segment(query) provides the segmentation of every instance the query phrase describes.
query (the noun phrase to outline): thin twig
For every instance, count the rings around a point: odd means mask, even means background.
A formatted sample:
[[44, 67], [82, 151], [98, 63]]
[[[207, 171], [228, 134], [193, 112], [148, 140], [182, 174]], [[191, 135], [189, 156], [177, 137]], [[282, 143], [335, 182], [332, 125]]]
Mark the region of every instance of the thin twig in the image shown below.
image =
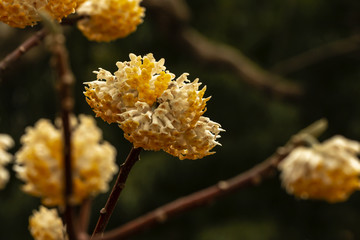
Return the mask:
[[359, 34], [343, 39], [337, 40], [309, 50], [285, 60], [278, 63], [272, 68], [272, 71], [284, 75], [298, 71], [310, 66], [318, 63], [327, 59], [345, 54], [356, 51], [360, 50], [360, 35]]
[[282, 152], [278, 151], [275, 155], [251, 169], [233, 178], [223, 181], [221, 181], [214, 185], [184, 197], [178, 199], [154, 210], [136, 219], [135, 219], [116, 229], [105, 233], [103, 237], [98, 239], [107, 240], [112, 240], [125, 238], [155, 225], [162, 223], [179, 214], [207, 204], [224, 195], [243, 188], [259, 184], [261, 181], [272, 173], [277, 165], [293, 148], [289, 148]]
[[41, 29], [25, 41], [18, 47], [4, 58], [0, 63], [0, 76], [8, 69], [11, 64], [12, 64], [24, 54], [28, 51], [35, 46], [36, 46], [43, 40], [46, 35], [46, 31], [45, 29]]
[[77, 239], [73, 214], [74, 214], [73, 207], [71, 201], [73, 190], [72, 161], [71, 152], [72, 154], [71, 139], [72, 132], [70, 122], [70, 115], [73, 111], [74, 101], [72, 94], [72, 87], [75, 80], [69, 65], [68, 53], [65, 44], [65, 37], [61, 32], [60, 27], [50, 20], [45, 17], [43, 19], [50, 32], [50, 49], [52, 53], [52, 63], [55, 70], [56, 71], [60, 104], [64, 144], [63, 149], [64, 173], [64, 194], [65, 212], [64, 214], [69, 240], [73, 240]]
[[[23, 55], [31, 49], [36, 46], [40, 44], [47, 34], [45, 28], [41, 29], [33, 35], [26, 40], [19, 46], [5, 57], [4, 59], [0, 61], [0, 81], [1, 83], [2, 78], [1, 78], [5, 71], [16, 61]], [[78, 15], [76, 16], [69, 17], [63, 19], [61, 25], [73, 25], [77, 23], [78, 21], [83, 19], [88, 18], [88, 16], [82, 15]]]
[[257, 89], [276, 96], [280, 96], [293, 99], [303, 95], [303, 91], [300, 86], [285, 79], [280, 76], [271, 73], [262, 68], [238, 50], [230, 46], [223, 44], [212, 42], [195, 30], [189, 27], [181, 33], [181, 38], [195, 56], [199, 59], [210, 64], [225, 66], [232, 70], [247, 84]]
[[85, 240], [89, 239], [87, 232], [89, 224], [90, 216], [91, 212], [92, 200], [91, 198], [88, 198], [84, 201], [83, 201], [80, 207], [79, 213], [78, 216], [78, 239], [81, 240]]
[[87, 232], [88, 227], [90, 218], [92, 202], [92, 199], [90, 198], [86, 198], [82, 203], [80, 207], [78, 218], [78, 221], [79, 231], [86, 232]]
[[124, 163], [120, 167], [119, 173], [118, 174], [117, 179], [109, 196], [104, 208], [100, 209], [100, 215], [96, 226], [93, 232], [92, 239], [95, 235], [103, 233], [112, 214], [114, 210], [119, 197], [121, 193], [125, 186], [125, 183], [130, 172], [135, 163], [139, 160], [139, 155], [142, 149], [143, 148], [132, 148]]
[[241, 80], [258, 90], [277, 96], [293, 100], [303, 96], [303, 88], [298, 84], [266, 70], [244, 55], [240, 50], [228, 45], [218, 43], [210, 40], [189, 25], [189, 8], [184, 0], [171, 0], [167, 1], [157, 0], [144, 0], [143, 3], [147, 10], [157, 21], [162, 33], [165, 33], [171, 40], [170, 42], [179, 44], [180, 48], [186, 50], [204, 63], [219, 66], [223, 66], [227, 67], [239, 76], [239, 80]]
[[214, 185], [184, 197], [178, 199], [172, 202], [158, 208], [125, 224], [114, 230], [107, 232], [101, 237], [95, 239], [109, 240], [122, 239], [130, 236], [152, 226], [165, 222], [170, 218], [184, 212], [209, 203], [212, 202], [218, 198], [240, 189], [260, 184], [262, 180], [273, 175], [279, 162], [285, 158], [295, 147], [304, 144], [305, 139], [309, 135], [316, 137], [325, 131], [327, 127], [327, 121], [323, 119], [315, 122], [292, 137], [288, 143], [283, 147], [279, 148], [273, 155], [263, 162], [257, 165], [251, 169], [237, 176], [227, 180], [221, 181]]

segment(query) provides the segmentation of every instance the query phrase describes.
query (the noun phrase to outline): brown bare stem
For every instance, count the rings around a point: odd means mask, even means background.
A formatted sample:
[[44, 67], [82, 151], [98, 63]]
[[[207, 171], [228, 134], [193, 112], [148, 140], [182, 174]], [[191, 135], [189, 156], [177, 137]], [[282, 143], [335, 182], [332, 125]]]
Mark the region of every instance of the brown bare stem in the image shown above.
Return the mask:
[[[19, 46], [5, 57], [1, 62], [0, 60], [0, 83], [1, 81], [1, 77], [8, 68], [23, 55], [31, 49], [41, 43], [47, 34], [46, 30], [43, 28], [30, 37], [26, 40]], [[77, 23], [79, 21], [83, 19], [88, 18], [88, 16], [82, 15], [77, 15], [72, 17], [64, 18], [62, 21], [61, 25], [73, 25]]]
[[73, 211], [73, 207], [71, 203], [71, 199], [73, 191], [72, 161], [71, 153], [72, 153], [71, 139], [72, 133], [70, 122], [70, 115], [73, 110], [74, 100], [72, 94], [72, 87], [75, 80], [69, 64], [68, 53], [65, 44], [65, 38], [60, 30], [60, 26], [58, 26], [50, 20], [44, 18], [44, 22], [48, 24], [48, 28], [51, 34], [49, 37], [50, 42], [49, 47], [52, 54], [52, 64], [57, 76], [57, 84], [60, 103], [60, 110], [62, 122], [63, 136], [64, 143], [63, 150], [64, 176], [64, 189], [63, 196], [65, 207], [65, 211], [64, 216], [68, 234], [69, 240], [73, 240], [77, 239], [74, 222]]
[[35, 46], [36, 46], [43, 40], [46, 35], [46, 31], [45, 29], [41, 29], [25, 41], [19, 46], [5, 57], [0, 63], [0, 76], [8, 69], [11, 64], [12, 64], [24, 54], [28, 51]]
[[260, 184], [262, 180], [273, 175], [279, 162], [283, 160], [294, 148], [305, 143], [309, 135], [316, 137], [323, 133], [327, 127], [327, 122], [324, 118], [308, 126], [292, 137], [288, 143], [283, 147], [278, 148], [274, 154], [263, 162], [259, 164], [247, 171], [239, 175], [224, 181], [220, 181], [214, 185], [171, 202], [135, 219], [116, 229], [106, 233], [101, 237], [97, 237], [93, 240], [103, 239], [101, 240], [112, 240], [125, 238], [130, 236], [152, 226], [162, 223], [179, 214], [207, 204], [223, 196], [246, 187], [252, 186]]
[[190, 13], [189, 7], [184, 0], [171, 0], [167, 1], [155, 0], [144, 0], [142, 3], [150, 14], [152, 13], [160, 28], [162, 33], [165, 33], [168, 38], [170, 38], [170, 42], [177, 43], [182, 48], [186, 50], [197, 58], [203, 63], [210, 64], [214, 66], [225, 66], [234, 72], [239, 78], [242, 81], [256, 89], [262, 91], [271, 95], [293, 100], [303, 97], [303, 88], [298, 84], [266, 70], [246, 56], [238, 49], [231, 46], [212, 41], [194, 29], [189, 25]]
[[292, 148], [278, 150], [273, 156], [249, 170], [233, 178], [223, 181], [221, 181], [214, 185], [189, 195], [178, 199], [154, 210], [136, 219], [135, 219], [116, 229], [108, 232], [101, 238], [97, 238], [95, 239], [110, 240], [121, 239], [126, 238], [145, 229], [164, 222], [173, 217], [179, 214], [207, 204], [222, 196], [243, 188], [259, 184], [263, 179], [271, 175], [274, 171], [277, 165], [292, 149]]
[[272, 68], [272, 71], [284, 75], [301, 70], [305, 68], [330, 58], [346, 54], [352, 52], [360, 50], [360, 34], [357, 34], [350, 37], [334, 41], [315, 48], [309, 50], [285, 60], [278, 63]]
[[139, 155], [142, 149], [143, 148], [135, 148], [133, 147], [127, 157], [125, 161], [121, 166], [115, 183], [109, 196], [104, 208], [100, 209], [100, 215], [96, 226], [92, 235], [92, 239], [96, 235], [103, 233], [112, 214], [114, 210], [119, 197], [121, 193], [125, 186], [125, 183], [130, 172], [135, 163], [139, 160]]
[[83, 201], [80, 207], [80, 208], [77, 220], [78, 222], [78, 239], [81, 240], [88, 240], [89, 238], [87, 232], [89, 224], [90, 216], [91, 212], [92, 200], [91, 198], [88, 198]]
[[86, 232], [89, 224], [91, 209], [92, 203], [92, 199], [90, 198], [88, 198], [84, 201], [83, 201], [80, 207], [78, 219], [79, 225], [78, 223], [79, 228], [79, 232], [80, 231]]
[[188, 28], [181, 32], [181, 38], [195, 56], [202, 61], [211, 64], [224, 66], [232, 70], [247, 84], [259, 90], [270, 93], [276, 96], [280, 96], [293, 99], [299, 97], [304, 93], [300, 86], [285, 79], [280, 76], [271, 73], [262, 68], [243, 54], [239, 50], [227, 45], [213, 42], [209, 40], [194, 29]]

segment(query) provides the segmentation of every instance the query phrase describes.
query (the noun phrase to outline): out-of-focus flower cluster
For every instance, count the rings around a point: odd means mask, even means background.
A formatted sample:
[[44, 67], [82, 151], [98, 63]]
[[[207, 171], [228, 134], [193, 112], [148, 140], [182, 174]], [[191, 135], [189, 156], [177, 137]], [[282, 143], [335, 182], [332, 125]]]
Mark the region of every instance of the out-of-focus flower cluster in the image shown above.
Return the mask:
[[[22, 147], [16, 154], [16, 162], [14, 168], [19, 178], [26, 182], [23, 187], [24, 191], [32, 195], [40, 197], [45, 205], [63, 205], [63, 179], [64, 175], [63, 158], [63, 141], [61, 129], [57, 128], [48, 120], [44, 119], [40, 119], [33, 127], [28, 127], [25, 134], [21, 139]], [[115, 162], [115, 158], [116, 152], [115, 148], [106, 142], [101, 142], [102, 134], [95, 124], [95, 120], [91, 116], [80, 115], [79, 122], [73, 117], [72, 122], [72, 168], [73, 182], [74, 186], [72, 200], [73, 204], [79, 204], [86, 198], [108, 190], [108, 183], [112, 178], [117, 169]]]
[[76, 8], [83, 0], [0, 0], [0, 21], [1, 21], [13, 27], [23, 28], [27, 26], [32, 26], [40, 20], [39, 11], [44, 11], [50, 15], [50, 16], [59, 21], [64, 17], [72, 13], [74, 13]]
[[140, 7], [141, 0], [86, 0], [77, 10], [77, 14], [89, 16], [89, 17], [79, 21], [77, 26], [81, 31], [89, 40], [100, 41], [109, 41], [125, 37], [136, 30], [137, 26], [143, 21], [142, 19], [144, 15], [144, 8]]
[[191, 83], [187, 78], [186, 72], [175, 80], [175, 75], [165, 70], [164, 59], [156, 61], [151, 53], [143, 57], [130, 54], [130, 62], [116, 62], [118, 69], [113, 75], [102, 68], [97, 72], [97, 81], [87, 82], [85, 94], [87, 101], [97, 115], [109, 123], [118, 123], [120, 128], [124, 131], [124, 136], [137, 147], [156, 151], [161, 149], [181, 159], [197, 159], [212, 154], [211, 149], [219, 144], [216, 140], [220, 137], [221, 125], [201, 115], [206, 111], [205, 105], [209, 98], [203, 98], [206, 88], [199, 89], [200, 84], [197, 79]]
[[27, 26], [32, 26], [42, 19], [38, 12], [43, 11], [58, 21], [70, 14], [76, 11], [78, 14], [86, 17], [80, 20], [77, 25], [80, 30], [89, 40], [100, 41], [109, 41], [125, 37], [136, 30], [137, 26], [144, 21], [143, 20], [145, 9], [139, 5], [142, 0], [54, 0], [0, 0], [0, 21], [1, 21], [13, 27], [23, 28]]
[[11, 161], [12, 157], [12, 155], [5, 151], [14, 145], [14, 142], [12, 138], [8, 135], [4, 134], [0, 134], [0, 189], [4, 188], [9, 179], [9, 174], [5, 166], [7, 164]]
[[278, 165], [281, 172], [281, 177], [283, 185], [289, 193], [301, 198], [306, 199], [310, 198], [315, 199], [325, 200], [329, 202], [334, 202], [345, 201], [353, 191], [360, 189], [360, 162], [356, 155], [360, 153], [360, 143], [355, 141], [349, 140], [341, 136], [336, 136], [320, 144], [314, 144], [311, 148], [301, 147], [297, 148], [286, 158]]
[[66, 230], [60, 217], [59, 217], [56, 209], [48, 209], [43, 206], [40, 206], [39, 211], [34, 211], [33, 214], [29, 219], [29, 229], [31, 234], [35, 240], [67, 240]]

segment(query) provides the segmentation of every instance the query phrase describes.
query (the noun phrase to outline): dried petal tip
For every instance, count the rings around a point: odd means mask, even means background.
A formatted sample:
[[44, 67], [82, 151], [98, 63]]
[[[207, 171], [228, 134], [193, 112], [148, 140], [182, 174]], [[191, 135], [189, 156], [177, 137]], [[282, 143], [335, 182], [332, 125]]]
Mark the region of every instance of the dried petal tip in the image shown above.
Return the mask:
[[78, 27], [83, 34], [90, 40], [97, 41], [111, 41], [116, 39], [125, 37], [136, 30], [137, 27], [143, 20], [145, 9], [140, 6], [141, 0], [87, 0], [77, 9], [77, 13], [81, 15], [85, 15], [90, 17], [78, 22]]
[[187, 78], [188, 74], [184, 73], [177, 80], [172, 73], [165, 71], [164, 60], [156, 61], [151, 53], [143, 57], [130, 54], [130, 62], [117, 62], [118, 71], [113, 74], [102, 69], [98, 72], [96, 81], [86, 83], [85, 92], [86, 100], [97, 115], [109, 123], [116, 122], [124, 132], [124, 136], [137, 147], [141, 147], [148, 150], [163, 150], [182, 159], [197, 159], [215, 153], [210, 151], [214, 147], [219, 144], [216, 140], [220, 137], [221, 125], [203, 116], [206, 110], [206, 102], [211, 98], [203, 98], [206, 88], [199, 89], [200, 83], [197, 79], [191, 83]]
[[[17, 173], [18, 177], [25, 182], [24, 191], [32, 195], [40, 197], [44, 205], [63, 205], [63, 178], [64, 174], [63, 159], [63, 142], [61, 129], [57, 128], [48, 120], [40, 119], [35, 125], [35, 127], [28, 127], [25, 134], [21, 139], [23, 146], [16, 154], [16, 163], [13, 168]], [[96, 127], [94, 118], [80, 114], [79, 123], [74, 117], [71, 122], [73, 126], [72, 137], [72, 158], [73, 166], [72, 170], [74, 186], [74, 190], [72, 200], [73, 204], [79, 204], [85, 199], [89, 197], [108, 190], [108, 184], [117, 170], [115, 159], [116, 152], [115, 148], [108, 143], [102, 141], [101, 131]]]
[[335, 202], [344, 201], [356, 190], [360, 190], [360, 163], [357, 154], [360, 153], [360, 143], [355, 141], [349, 140], [341, 136], [336, 136], [320, 144], [317, 144], [310, 148], [300, 147], [297, 148], [279, 164], [279, 170], [281, 170], [281, 180], [288, 193], [304, 199], [308, 198], [325, 200], [329, 202]]
[[34, 211], [33, 214], [29, 219], [29, 229], [31, 234], [35, 240], [67, 240], [68, 238], [66, 234], [66, 230], [60, 217], [59, 217], [56, 209], [48, 209], [43, 206], [40, 206], [39, 211]]

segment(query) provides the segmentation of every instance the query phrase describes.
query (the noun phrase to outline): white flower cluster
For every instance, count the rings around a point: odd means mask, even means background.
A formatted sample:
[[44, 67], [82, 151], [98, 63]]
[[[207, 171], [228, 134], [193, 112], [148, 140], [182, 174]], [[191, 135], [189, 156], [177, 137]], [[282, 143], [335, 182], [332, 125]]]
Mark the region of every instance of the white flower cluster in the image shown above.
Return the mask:
[[[44, 205], [63, 205], [63, 178], [64, 174], [63, 159], [63, 141], [61, 129], [55, 127], [49, 120], [41, 119], [35, 125], [35, 127], [28, 127], [25, 134], [21, 139], [23, 146], [16, 154], [16, 162], [14, 169], [17, 173], [18, 177], [26, 183], [23, 188], [25, 192], [42, 198]], [[74, 186], [72, 200], [74, 204], [79, 204], [86, 198], [108, 190], [108, 184], [117, 170], [115, 162], [116, 149], [107, 142], [102, 142], [102, 132], [95, 126], [95, 121], [91, 116], [79, 115], [79, 123], [74, 117], [72, 120], [73, 129], [72, 134], [72, 171]]]
[[200, 84], [197, 80], [190, 82], [187, 78], [188, 74], [185, 73], [175, 80], [175, 75], [165, 70], [164, 59], [156, 62], [151, 53], [143, 57], [130, 54], [130, 62], [117, 62], [118, 71], [113, 74], [103, 69], [97, 72], [97, 80], [92, 82], [85, 82], [88, 86], [84, 93], [87, 101], [97, 115], [109, 123], [116, 122], [124, 132], [124, 136], [137, 147], [156, 151], [161, 149], [181, 159], [197, 159], [213, 153], [210, 150], [217, 145], [221, 145], [216, 141], [220, 137], [221, 125], [201, 115], [206, 111], [206, 102], [211, 98], [203, 98], [206, 88], [199, 89]]
[[75, 12], [75, 9], [83, 0], [23, 0], [0, 0], [0, 21], [1, 21], [13, 27], [23, 28], [27, 26], [33, 26], [40, 20], [39, 11], [43, 11], [49, 14], [50, 16], [59, 21], [64, 17], [71, 13]]
[[78, 22], [77, 26], [89, 40], [102, 41], [109, 41], [125, 37], [136, 30], [138, 25], [143, 22], [144, 13], [145, 9], [140, 6], [141, 0], [86, 0], [77, 10], [77, 14], [88, 16], [88, 18], [83, 19]]
[[67, 240], [68, 238], [66, 234], [66, 230], [60, 217], [59, 217], [56, 209], [48, 209], [43, 206], [40, 206], [39, 211], [34, 211], [33, 214], [29, 219], [29, 229], [31, 234], [35, 240]]
[[309, 198], [326, 200], [330, 202], [336, 202], [346, 200], [352, 192], [360, 188], [360, 182], [359, 178], [360, 172], [360, 162], [356, 155], [360, 153], [360, 143], [355, 141], [349, 140], [341, 136], [336, 136], [320, 144], [316, 144], [310, 148], [302, 147], [297, 148], [286, 158], [278, 165], [281, 172], [281, 178], [284, 186], [289, 193], [305, 199]]

